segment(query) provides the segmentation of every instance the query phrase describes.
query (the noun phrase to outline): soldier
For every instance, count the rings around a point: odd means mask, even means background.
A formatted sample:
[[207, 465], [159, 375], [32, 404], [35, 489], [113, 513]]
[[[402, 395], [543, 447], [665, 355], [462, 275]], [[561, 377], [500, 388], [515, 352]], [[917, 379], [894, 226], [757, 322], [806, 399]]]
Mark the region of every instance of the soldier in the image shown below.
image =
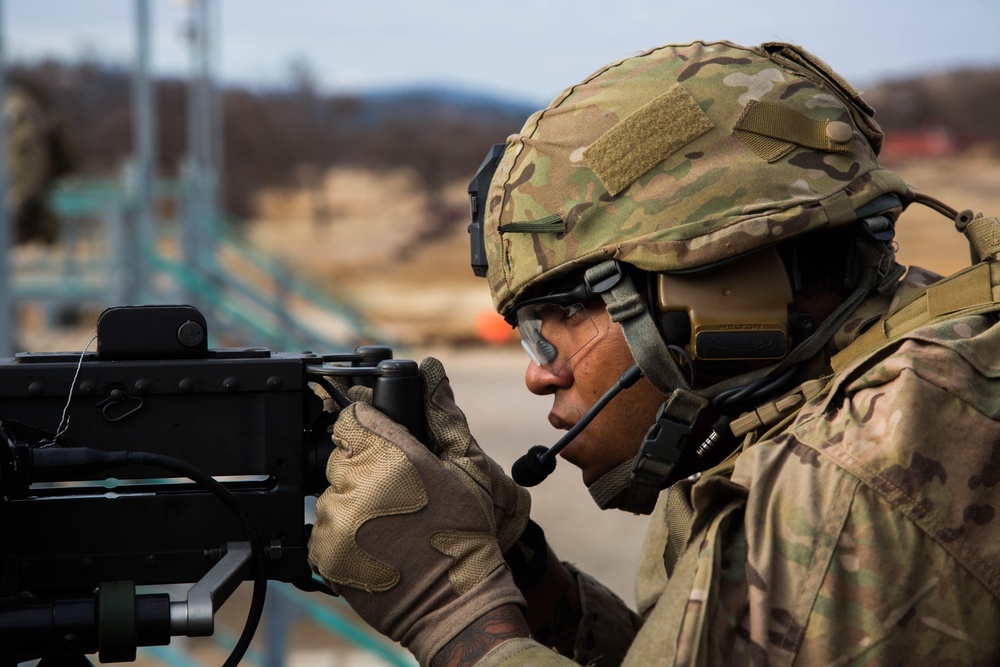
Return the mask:
[[51, 109], [51, 103], [40, 87], [20, 77], [12, 81], [5, 92], [3, 115], [6, 131], [6, 154], [8, 178], [6, 198], [15, 230], [15, 242], [19, 244], [35, 242], [51, 245], [58, 240], [60, 227], [58, 218], [45, 202], [52, 182], [58, 177], [67, 173], [71, 167], [71, 152], [64, 127]]
[[[484, 162], [479, 181], [491, 184], [473, 200], [486, 214], [471, 226], [475, 269], [488, 278], [496, 309], [518, 328], [529, 355], [527, 389], [554, 399], [549, 421], [572, 432], [562, 456], [576, 465], [599, 507], [654, 514], [637, 582], [636, 613], [589, 576], [558, 560], [529, 516], [528, 493], [505, 475], [472, 440], [439, 361], [424, 360], [429, 448], [372, 408], [360, 390], [336, 423], [328, 477], [310, 547], [312, 566], [374, 627], [408, 647], [422, 664], [542, 665], [995, 664], [1000, 660], [1000, 521], [996, 521], [1000, 476], [1000, 305], [1000, 221], [954, 210], [914, 190], [876, 161], [883, 135], [859, 93], [821, 61], [795, 45], [699, 43], [659, 48], [608, 66], [556, 98]], [[896, 264], [892, 238], [896, 219], [915, 201], [953, 217], [970, 240], [974, 266], [946, 279]], [[554, 452], [531, 452], [520, 474], [525, 484], [542, 480]]]

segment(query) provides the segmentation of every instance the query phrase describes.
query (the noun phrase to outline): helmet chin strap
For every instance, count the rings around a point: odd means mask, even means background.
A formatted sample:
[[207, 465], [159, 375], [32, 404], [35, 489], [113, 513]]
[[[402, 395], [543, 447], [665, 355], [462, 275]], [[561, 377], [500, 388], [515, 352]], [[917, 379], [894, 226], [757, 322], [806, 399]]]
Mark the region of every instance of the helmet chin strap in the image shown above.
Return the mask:
[[650, 513], [672, 470], [679, 460], [695, 421], [709, 400], [692, 391], [685, 376], [671, 354], [631, 277], [615, 259], [591, 267], [585, 274], [586, 283], [604, 299], [611, 320], [620, 324], [633, 357], [643, 373], [661, 393], [669, 396], [657, 415], [657, 423], [650, 429], [636, 457], [619, 465], [592, 483], [588, 490], [600, 508], [607, 509], [615, 507], [642, 514]]
[[585, 280], [604, 300], [611, 319], [621, 325], [628, 345], [639, 368], [658, 390], [668, 396], [634, 458], [620, 464], [590, 485], [589, 492], [601, 509], [617, 508], [639, 514], [651, 514], [661, 490], [677, 481], [678, 462], [695, 455], [689, 437], [699, 416], [713, 397], [728, 389], [744, 386], [768, 376], [776, 376], [819, 353], [843, 323], [872, 291], [883, 293], [895, 285], [904, 270], [893, 261], [892, 248], [886, 243], [858, 242], [855, 256], [860, 275], [853, 293], [809, 336], [776, 365], [746, 373], [698, 390], [692, 389], [660, 334], [643, 298], [639, 294], [631, 278], [616, 261], [610, 260], [592, 267], [585, 273]]
[[652, 512], [660, 492], [675, 480], [671, 480], [671, 474], [688, 448], [687, 437], [691, 432], [698, 416], [709, 403], [707, 399], [687, 389], [675, 389], [661, 407], [654, 424], [649, 430], [636, 457], [620, 464], [594, 482], [588, 489], [592, 497], [601, 509], [617, 508], [638, 514], [648, 514]]
[[592, 290], [600, 295], [604, 301], [611, 320], [621, 325], [633, 356], [643, 373], [660, 392], [668, 395], [677, 388], [689, 388], [687, 378], [671, 355], [643, 299], [635, 287], [632, 277], [622, 270], [620, 262], [609, 260], [589, 268], [585, 274], [585, 281]]

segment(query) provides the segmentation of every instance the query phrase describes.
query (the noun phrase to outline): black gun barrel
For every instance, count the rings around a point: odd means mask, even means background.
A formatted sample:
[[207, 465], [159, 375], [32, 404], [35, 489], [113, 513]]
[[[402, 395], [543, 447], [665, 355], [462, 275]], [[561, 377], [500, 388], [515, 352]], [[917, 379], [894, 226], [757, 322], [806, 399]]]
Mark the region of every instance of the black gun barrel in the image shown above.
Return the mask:
[[[5, 656], [11, 656], [20, 661], [49, 657], [101, 653], [102, 660], [118, 661], [134, 659], [135, 646], [166, 646], [170, 641], [170, 600], [168, 594], [146, 594], [135, 596], [134, 614], [120, 614], [118, 619], [102, 616], [99, 594], [46, 600], [34, 599], [0, 599], [0, 642]], [[121, 621], [122, 616], [129, 620]]]

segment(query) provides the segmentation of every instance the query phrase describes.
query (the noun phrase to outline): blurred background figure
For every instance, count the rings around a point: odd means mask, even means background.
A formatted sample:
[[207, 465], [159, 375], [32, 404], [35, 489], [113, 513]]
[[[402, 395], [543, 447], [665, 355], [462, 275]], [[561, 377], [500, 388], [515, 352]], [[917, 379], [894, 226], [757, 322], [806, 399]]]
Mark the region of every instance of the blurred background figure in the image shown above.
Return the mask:
[[8, 82], [5, 94], [3, 116], [6, 129], [6, 154], [8, 173], [6, 201], [15, 231], [14, 238], [16, 243], [38, 242], [50, 245], [58, 241], [59, 219], [49, 206], [48, 197], [55, 179], [68, 173], [72, 166], [70, 144], [63, 123], [47, 94], [39, 87], [15, 79]]

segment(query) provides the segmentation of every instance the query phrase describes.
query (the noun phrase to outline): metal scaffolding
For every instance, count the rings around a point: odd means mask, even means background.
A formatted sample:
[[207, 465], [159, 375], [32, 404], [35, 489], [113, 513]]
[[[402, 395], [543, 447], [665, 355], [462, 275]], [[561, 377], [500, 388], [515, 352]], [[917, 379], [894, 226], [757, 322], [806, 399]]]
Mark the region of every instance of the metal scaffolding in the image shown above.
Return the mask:
[[[13, 233], [4, 180], [4, 132], [0, 132], [0, 195], [5, 197], [0, 211], [0, 357], [17, 352], [18, 314], [27, 303], [49, 321], [82, 308], [145, 303], [189, 303], [199, 308], [209, 321], [210, 330], [232, 345], [264, 345], [283, 350], [319, 349], [328, 352], [348, 350], [360, 344], [391, 343], [348, 304], [237, 237], [222, 223], [220, 188], [223, 166], [223, 114], [214, 74], [218, 37], [218, 0], [191, 0], [188, 30], [190, 61], [187, 110], [187, 147], [177, 184], [157, 179], [157, 121], [151, 62], [152, 38], [151, 0], [133, 0], [135, 54], [132, 72], [133, 151], [119, 178], [62, 181], [49, 199], [65, 227], [58, 251], [28, 261], [13, 252]], [[4, 43], [3, 4], [0, 0], [0, 108], [3, 104]], [[180, 215], [167, 219], [158, 214], [161, 200]], [[319, 333], [312, 325], [321, 320], [327, 330]]]
[[[11, 356], [14, 350], [14, 335], [16, 318], [11, 287], [10, 253], [13, 243], [11, 226], [7, 199], [6, 128], [0, 124], [0, 356]], [[5, 100], [4, 89], [6, 66], [6, 34], [4, 22], [4, 2], [0, 0], [0, 110], [3, 110]]]

